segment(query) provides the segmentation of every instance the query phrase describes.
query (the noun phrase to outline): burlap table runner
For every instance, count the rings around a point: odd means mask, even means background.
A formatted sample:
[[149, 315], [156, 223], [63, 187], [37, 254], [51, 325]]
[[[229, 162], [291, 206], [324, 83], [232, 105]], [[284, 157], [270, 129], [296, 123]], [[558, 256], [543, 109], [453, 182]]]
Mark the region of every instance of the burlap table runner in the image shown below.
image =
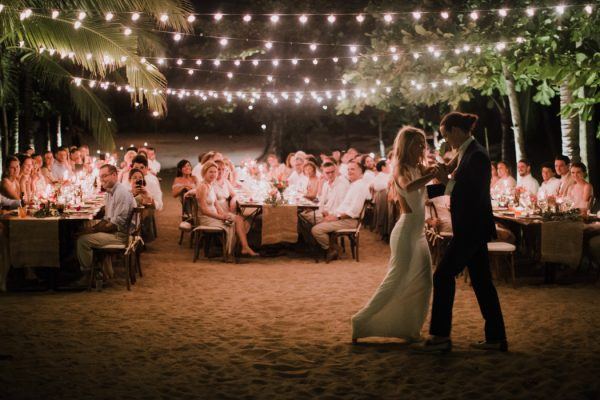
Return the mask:
[[565, 264], [574, 268], [578, 266], [581, 260], [583, 245], [583, 231], [584, 226], [582, 222], [558, 221], [546, 222], [542, 224], [541, 231], [541, 262], [547, 262]]
[[285, 205], [281, 206], [276, 206], [264, 205], [262, 215], [262, 237], [261, 239], [262, 245], [266, 245], [285, 242], [294, 243], [298, 241], [298, 233], [297, 226], [298, 220], [297, 207]]
[[59, 219], [32, 219], [16, 220], [10, 220], [9, 235], [9, 245], [10, 263], [14, 268], [31, 267], [60, 267]]

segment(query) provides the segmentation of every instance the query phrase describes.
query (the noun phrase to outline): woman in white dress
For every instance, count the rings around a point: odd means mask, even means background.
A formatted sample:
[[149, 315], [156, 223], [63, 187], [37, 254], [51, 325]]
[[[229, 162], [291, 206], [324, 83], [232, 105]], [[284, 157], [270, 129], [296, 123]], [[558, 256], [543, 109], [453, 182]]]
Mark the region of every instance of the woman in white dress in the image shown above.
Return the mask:
[[217, 202], [221, 207], [224, 210], [228, 212], [235, 212], [237, 202], [235, 190], [228, 178], [230, 174], [229, 167], [224, 161], [218, 160], [214, 160], [218, 168], [218, 173], [217, 178], [213, 186], [213, 188], [217, 197]]
[[422, 326], [428, 311], [432, 287], [432, 279], [431, 256], [424, 233], [425, 215], [425, 185], [434, 178], [437, 167], [426, 168], [425, 163], [425, 154], [426, 144], [425, 135], [422, 130], [409, 126], [402, 128], [395, 139], [393, 161], [394, 165], [393, 184], [397, 193], [402, 212], [390, 236], [391, 253], [387, 275], [373, 296], [365, 307], [352, 317], [352, 340], [355, 344], [359, 338], [374, 337], [400, 338], [410, 342], [420, 340]]
[[228, 256], [233, 254], [236, 235], [241, 245], [241, 252], [243, 255], [258, 256], [248, 244], [246, 233], [246, 226], [242, 217], [222, 209], [218, 202], [213, 186], [216, 180], [218, 173], [218, 168], [216, 162], [210, 161], [203, 164], [201, 172], [203, 180], [199, 185], [197, 189], [197, 195], [200, 225], [205, 226], [218, 227], [225, 230], [227, 243], [222, 244], [226, 247]]

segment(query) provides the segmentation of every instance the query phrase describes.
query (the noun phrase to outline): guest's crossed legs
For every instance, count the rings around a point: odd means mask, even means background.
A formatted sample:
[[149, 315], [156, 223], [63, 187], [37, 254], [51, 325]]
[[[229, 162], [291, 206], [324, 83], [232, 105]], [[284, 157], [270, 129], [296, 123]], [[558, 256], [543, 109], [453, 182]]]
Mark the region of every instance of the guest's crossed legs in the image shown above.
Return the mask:
[[323, 249], [327, 250], [330, 245], [329, 238], [329, 234], [338, 230], [343, 229], [351, 229], [356, 228], [357, 224], [358, 223], [356, 219], [341, 219], [341, 220], [321, 222], [312, 227], [311, 232], [313, 236], [317, 242]]
[[487, 341], [497, 341], [506, 339], [505, 328], [498, 296], [492, 280], [489, 263], [487, 244], [483, 242], [479, 244], [473, 242], [461, 245], [453, 239], [436, 270], [433, 277], [434, 289], [430, 330], [430, 334], [437, 336], [450, 337], [452, 318], [452, 311], [455, 293], [455, 277], [467, 266], [473, 288], [482, 314], [485, 320], [485, 336]]

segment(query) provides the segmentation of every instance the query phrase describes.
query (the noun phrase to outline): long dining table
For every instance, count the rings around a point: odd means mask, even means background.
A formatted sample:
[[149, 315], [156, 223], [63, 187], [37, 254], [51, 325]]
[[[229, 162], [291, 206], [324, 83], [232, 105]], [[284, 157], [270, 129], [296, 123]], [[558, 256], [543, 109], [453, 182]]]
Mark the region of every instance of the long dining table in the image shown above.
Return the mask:
[[[84, 225], [97, 218], [104, 204], [104, 196], [99, 194], [88, 199], [78, 206], [67, 206], [58, 216], [50, 216], [38, 217], [34, 215], [38, 209], [30, 207], [25, 210], [14, 210], [7, 212], [3, 212], [0, 216], [2, 243], [0, 251], [0, 290], [6, 290], [6, 279], [10, 268], [26, 268], [45, 267], [58, 269], [65, 266], [69, 261], [73, 261], [74, 249], [74, 235]], [[22, 212], [26, 210], [27, 216]]]

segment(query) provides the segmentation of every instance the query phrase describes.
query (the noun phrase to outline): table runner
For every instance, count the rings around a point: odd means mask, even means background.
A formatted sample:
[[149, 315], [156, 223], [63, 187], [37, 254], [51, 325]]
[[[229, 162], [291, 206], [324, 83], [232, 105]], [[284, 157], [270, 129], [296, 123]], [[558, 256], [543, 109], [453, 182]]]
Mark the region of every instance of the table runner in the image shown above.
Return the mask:
[[14, 268], [31, 267], [60, 267], [59, 219], [13, 219], [9, 221], [9, 243], [10, 263]]
[[277, 206], [263, 205], [262, 233], [262, 245], [266, 245], [284, 242], [293, 243], [297, 242], [298, 238], [298, 234], [297, 225], [298, 221], [297, 206], [283, 205]]
[[544, 222], [541, 227], [541, 262], [548, 262], [565, 264], [574, 268], [578, 266], [581, 260], [583, 244], [583, 231], [584, 226], [582, 222], [555, 221], [553, 222]]

